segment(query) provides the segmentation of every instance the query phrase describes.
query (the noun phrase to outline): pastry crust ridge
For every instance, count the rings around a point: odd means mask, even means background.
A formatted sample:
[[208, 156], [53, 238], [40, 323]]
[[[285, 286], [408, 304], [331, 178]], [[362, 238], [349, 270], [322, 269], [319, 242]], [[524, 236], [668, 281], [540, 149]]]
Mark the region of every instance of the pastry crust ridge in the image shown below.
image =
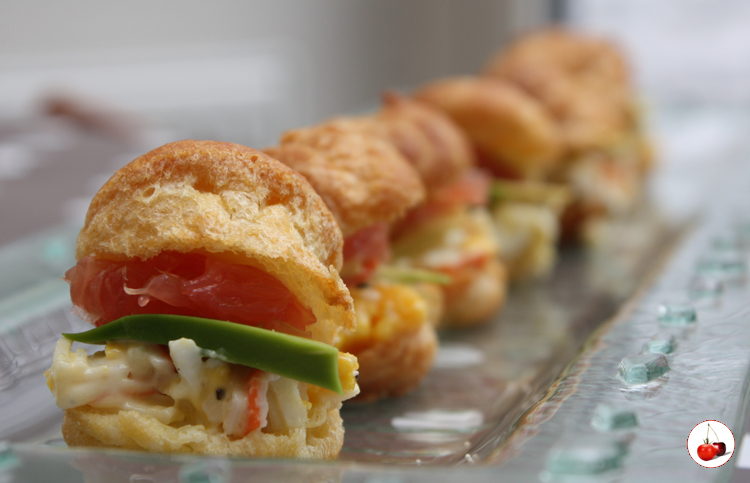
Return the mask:
[[425, 190], [417, 172], [390, 143], [364, 130], [359, 132], [346, 124], [359, 121], [334, 120], [324, 124], [286, 132], [282, 137], [279, 146], [263, 150], [303, 175], [321, 196], [335, 217], [344, 235], [348, 236], [363, 228], [382, 222], [390, 223], [403, 215], [407, 210], [423, 200], [425, 196]]

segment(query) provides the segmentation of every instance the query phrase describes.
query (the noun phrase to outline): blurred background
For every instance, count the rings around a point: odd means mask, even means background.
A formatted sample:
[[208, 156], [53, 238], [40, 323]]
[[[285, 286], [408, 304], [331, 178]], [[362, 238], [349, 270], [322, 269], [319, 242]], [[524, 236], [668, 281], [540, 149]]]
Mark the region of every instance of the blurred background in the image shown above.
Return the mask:
[[439, 76], [476, 71], [491, 54], [517, 33], [549, 22], [556, 15], [553, 1], [367, 0], [272, 0], [162, 1], [102, 2], [87, 0], [27, 2], [12, 0], [3, 3], [0, 19], [0, 246], [45, 228], [66, 221], [79, 226], [91, 196], [113, 171], [138, 155], [167, 142], [185, 138], [229, 141], [260, 148], [274, 143], [282, 131], [342, 113], [355, 113], [375, 106], [385, 88], [406, 89]]
[[35, 5], [18, 1], [4, 2], [0, 31], [0, 113], [3, 117], [24, 115], [48, 93], [64, 89], [107, 102], [116, 107], [147, 115], [151, 119], [221, 137], [252, 141], [282, 128], [297, 126], [329, 116], [360, 109], [374, 102], [382, 89], [414, 85], [439, 76], [477, 70], [488, 57], [514, 34], [548, 21], [553, 14], [551, 1], [438, 0], [432, 1], [411, 0], [347, 1], [321, 0], [219, 0], [210, 4], [198, 1], [129, 2], [122, 6], [87, 0], [75, 0], [64, 5], [50, 1]]

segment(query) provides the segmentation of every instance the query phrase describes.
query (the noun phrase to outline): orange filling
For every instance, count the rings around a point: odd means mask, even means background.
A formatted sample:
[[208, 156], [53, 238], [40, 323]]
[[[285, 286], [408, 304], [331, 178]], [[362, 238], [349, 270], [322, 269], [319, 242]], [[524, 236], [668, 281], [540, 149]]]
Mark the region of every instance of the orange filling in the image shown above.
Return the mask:
[[138, 314], [176, 314], [224, 320], [297, 335], [304, 335], [306, 327], [316, 321], [312, 311], [302, 305], [282, 283], [262, 270], [250, 265], [233, 263], [199, 253], [164, 252], [148, 260], [137, 259], [122, 261], [100, 259], [90, 256], [81, 258], [75, 266], [66, 272], [65, 279], [70, 284], [72, 302], [88, 321], [98, 326], [127, 315]]
[[473, 206], [487, 206], [491, 182], [490, 176], [484, 171], [477, 169], [471, 169], [455, 182], [439, 187], [432, 192], [428, 201], [409, 211], [404, 218], [400, 220], [392, 230], [393, 237], [397, 238], [423, 224], [456, 209]]
[[349, 236], [344, 241], [343, 253], [344, 265], [341, 274], [343, 280], [348, 287], [354, 287], [370, 279], [380, 264], [390, 259], [390, 249], [388, 225], [384, 223], [377, 223], [364, 228]]

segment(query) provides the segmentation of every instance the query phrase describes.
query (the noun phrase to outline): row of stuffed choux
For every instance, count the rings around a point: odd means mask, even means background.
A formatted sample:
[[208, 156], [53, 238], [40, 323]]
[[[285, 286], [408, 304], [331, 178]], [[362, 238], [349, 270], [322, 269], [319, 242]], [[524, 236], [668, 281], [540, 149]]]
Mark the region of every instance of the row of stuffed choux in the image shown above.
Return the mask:
[[[417, 386], [431, 368], [438, 347], [437, 327], [466, 327], [490, 321], [504, 305], [508, 281], [543, 276], [554, 267], [559, 236], [582, 239], [592, 223], [630, 211], [640, 198], [641, 186], [652, 161], [622, 56], [610, 44], [556, 29], [525, 36], [492, 59], [482, 75], [439, 80], [415, 90], [410, 97], [386, 92], [381, 108], [369, 115], [337, 118], [282, 134], [277, 145], [259, 151], [228, 143], [189, 140], [168, 144], [136, 159], [116, 173], [94, 197], [76, 245], [77, 264], [66, 273], [76, 314], [105, 331], [140, 323], [131, 340], [105, 339], [105, 351], [89, 355], [64, 336], [57, 345], [46, 382], [64, 413], [63, 434], [68, 444], [168, 452], [317, 459], [337, 457], [343, 443], [341, 402], [356, 396], [365, 401], [403, 395]], [[249, 363], [233, 350], [239, 339], [259, 349], [273, 342], [273, 349]], [[305, 350], [328, 355], [327, 363], [305, 360]]]
[[457, 123], [470, 139], [479, 159], [479, 165], [493, 174], [496, 179], [492, 209], [501, 237], [502, 252], [512, 279], [534, 278], [549, 273], [554, 266], [559, 240], [592, 242], [598, 225], [607, 220], [632, 212], [643, 197], [644, 180], [654, 160], [651, 145], [645, 133], [624, 57], [611, 42], [555, 28], [523, 36], [493, 57], [480, 75], [438, 80], [416, 89], [412, 96], [441, 110]]

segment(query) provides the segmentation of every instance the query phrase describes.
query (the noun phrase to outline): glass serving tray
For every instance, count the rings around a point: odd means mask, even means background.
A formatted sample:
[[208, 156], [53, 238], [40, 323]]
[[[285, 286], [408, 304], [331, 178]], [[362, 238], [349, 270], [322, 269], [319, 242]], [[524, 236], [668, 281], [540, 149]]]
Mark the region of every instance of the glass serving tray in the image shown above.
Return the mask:
[[[436, 365], [418, 389], [405, 397], [371, 404], [346, 404], [342, 411], [346, 430], [345, 445], [337, 462], [318, 463], [278, 460], [229, 459], [66, 448], [60, 434], [62, 415], [45, 386], [42, 372], [50, 365], [52, 348], [61, 331], [80, 330], [86, 326], [69, 313], [66, 285], [58, 277], [72, 262], [75, 228], [60, 226], [0, 249], [0, 441], [0, 481], [170, 482], [291, 481], [414, 482], [473, 481], [730, 481], [733, 464], [712, 471], [698, 466], [689, 456], [685, 444], [690, 430], [703, 420], [718, 419], [734, 431], [738, 447], [744, 430], [750, 363], [750, 293], [745, 279], [750, 243], [750, 217], [742, 217], [750, 205], [750, 149], [722, 150], [720, 160], [689, 173], [679, 170], [658, 175], [667, 180], [699, 180], [707, 195], [680, 215], [650, 205], [629, 219], [607, 227], [605, 243], [588, 250], [564, 249], [554, 274], [547, 280], [512, 288], [505, 309], [488, 325], [468, 330], [442, 332]], [[634, 364], [648, 342], [672, 343], [674, 352], [645, 364], [647, 382], [617, 371], [620, 365]], [[618, 423], [611, 411], [629, 415], [635, 426]]]

